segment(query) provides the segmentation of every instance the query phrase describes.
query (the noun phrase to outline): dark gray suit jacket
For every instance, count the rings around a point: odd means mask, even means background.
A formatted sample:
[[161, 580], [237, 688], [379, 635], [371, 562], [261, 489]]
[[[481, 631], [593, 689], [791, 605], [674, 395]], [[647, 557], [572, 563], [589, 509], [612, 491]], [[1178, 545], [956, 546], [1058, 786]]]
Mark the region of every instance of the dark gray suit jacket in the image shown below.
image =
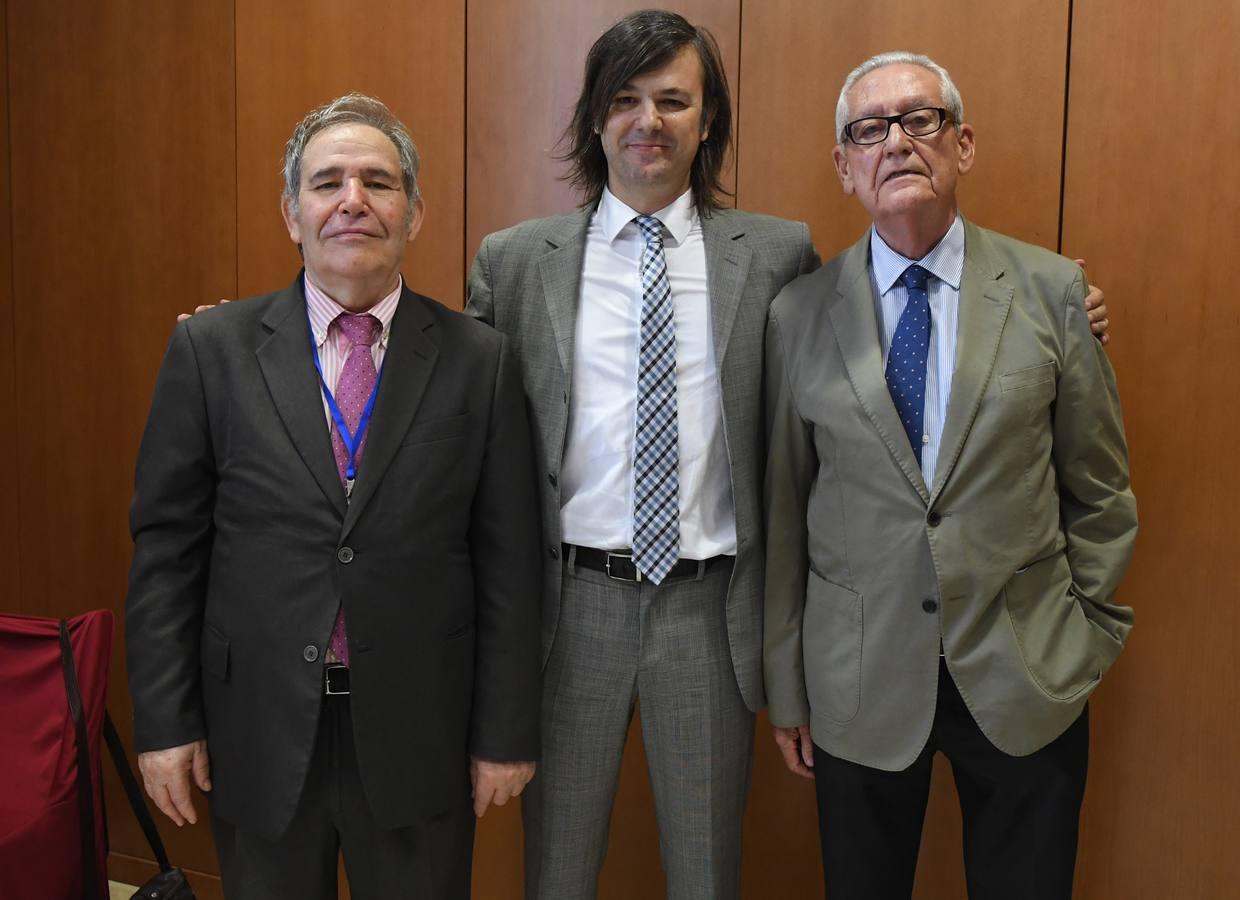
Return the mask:
[[[761, 365], [767, 308], [773, 297], [788, 281], [820, 264], [804, 224], [725, 208], [702, 219], [714, 343], [718, 366], [739, 548], [725, 607], [733, 667], [746, 705], [755, 711], [765, 705], [761, 665], [763, 554], [760, 487], [763, 467]], [[593, 207], [570, 214], [525, 222], [484, 238], [471, 270], [467, 311], [510, 337], [520, 363], [535, 426], [536, 461], [539, 468], [544, 551], [543, 659], [549, 654], [558, 622], [561, 579], [559, 474], [564, 449], [572, 375], [575, 330], [587, 229]]]
[[267, 838], [281, 834], [292, 815], [311, 759], [322, 694], [322, 657], [339, 603], [346, 609], [352, 680], [351, 708], [362, 784], [378, 820], [389, 827], [408, 825], [468, 798], [468, 754], [499, 760], [535, 759], [538, 752], [538, 596], [541, 591], [531, 445], [519, 378], [507, 341], [494, 331], [405, 288], [394, 319], [363, 461], [351, 504], [347, 504], [336, 469], [311, 347], [301, 277], [284, 291], [219, 307], [176, 326], [161, 369], [139, 457], [131, 520], [135, 545], [127, 607], [128, 666], [139, 752], [208, 739], [213, 778], [212, 813]]

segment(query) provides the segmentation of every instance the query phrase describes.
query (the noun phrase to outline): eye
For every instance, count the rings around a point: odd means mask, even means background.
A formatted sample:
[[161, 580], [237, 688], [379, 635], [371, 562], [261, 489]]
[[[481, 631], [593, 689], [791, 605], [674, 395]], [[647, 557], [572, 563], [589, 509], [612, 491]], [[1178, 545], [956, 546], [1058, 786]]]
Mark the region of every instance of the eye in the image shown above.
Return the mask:
[[320, 182], [312, 186], [312, 191], [335, 190], [339, 185], [339, 183], [335, 181], [323, 181], [325, 182]]
[[636, 101], [636, 97], [622, 95], [614, 98], [611, 105], [615, 108], [627, 108], [632, 106]]
[[687, 104], [682, 100], [674, 98], [666, 98], [659, 103], [663, 108], [671, 110], [681, 110], [687, 108]]

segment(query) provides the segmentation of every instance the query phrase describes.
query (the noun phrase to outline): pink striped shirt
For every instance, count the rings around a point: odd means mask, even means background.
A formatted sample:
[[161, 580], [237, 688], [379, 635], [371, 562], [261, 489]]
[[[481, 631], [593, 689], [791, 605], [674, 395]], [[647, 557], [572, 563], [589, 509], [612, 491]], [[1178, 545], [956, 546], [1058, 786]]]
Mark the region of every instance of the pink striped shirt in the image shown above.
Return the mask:
[[[349, 353], [350, 344], [335, 320], [340, 314], [350, 312], [337, 303], [312, 281], [307, 274], [304, 278], [306, 300], [312, 335], [319, 354], [324, 380], [334, 391], [341, 371]], [[391, 325], [398, 303], [403, 283], [399, 275], [396, 288], [366, 312], [380, 320], [382, 330], [380, 338], [371, 348], [376, 369], [381, 368], [389, 339]], [[323, 407], [327, 426], [330, 432], [333, 426], [330, 410], [324, 396]]]

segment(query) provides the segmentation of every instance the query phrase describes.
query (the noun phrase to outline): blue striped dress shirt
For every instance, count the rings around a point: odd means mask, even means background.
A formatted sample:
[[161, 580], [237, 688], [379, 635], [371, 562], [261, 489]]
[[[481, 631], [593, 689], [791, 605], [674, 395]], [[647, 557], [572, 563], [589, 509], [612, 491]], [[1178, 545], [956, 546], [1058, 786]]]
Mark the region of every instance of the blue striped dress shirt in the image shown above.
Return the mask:
[[958, 215], [944, 236], [920, 261], [906, 258], [889, 247], [872, 226], [870, 244], [870, 274], [875, 297], [884, 371], [893, 336], [908, 299], [907, 290], [900, 281], [900, 276], [909, 265], [918, 264], [931, 273], [927, 291], [931, 315], [931, 338], [928, 356], [921, 460], [923, 477], [927, 487], [932, 492], [943, 427], [948, 408], [956, 357], [959, 297], [964, 258], [964, 231], [962, 219]]

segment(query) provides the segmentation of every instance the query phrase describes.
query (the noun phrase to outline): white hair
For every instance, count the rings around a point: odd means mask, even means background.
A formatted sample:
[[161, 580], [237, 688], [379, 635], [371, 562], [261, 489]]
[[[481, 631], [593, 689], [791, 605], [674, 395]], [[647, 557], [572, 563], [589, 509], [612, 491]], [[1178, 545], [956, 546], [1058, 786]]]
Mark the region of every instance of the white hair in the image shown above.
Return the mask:
[[882, 67], [901, 64], [918, 66], [928, 70], [938, 76], [943, 102], [949, 117], [958, 130], [963, 121], [963, 103], [959, 92], [947, 71], [927, 56], [906, 51], [891, 51], [872, 56], [851, 71], [846, 78], [841, 89], [837, 103], [835, 121], [837, 139], [842, 145], [846, 139], [845, 129], [850, 117], [846, 96], [856, 82], [868, 74]]

